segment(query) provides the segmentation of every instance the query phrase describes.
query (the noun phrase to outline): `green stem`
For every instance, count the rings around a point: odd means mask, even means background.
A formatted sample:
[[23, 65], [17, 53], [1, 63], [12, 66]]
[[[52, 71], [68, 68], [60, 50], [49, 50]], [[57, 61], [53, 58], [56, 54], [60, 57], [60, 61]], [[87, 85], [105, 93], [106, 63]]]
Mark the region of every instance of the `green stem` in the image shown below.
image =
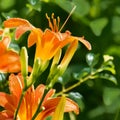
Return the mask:
[[41, 106], [46, 95], [48, 91], [48, 89], [45, 89], [42, 99], [41, 99], [36, 111], [31, 120], [35, 120], [36, 116], [37, 118], [38, 113], [40, 113], [42, 109], [41, 110]]
[[96, 74], [99, 72], [101, 72], [101, 69], [96, 70], [95, 72], [93, 72], [89, 75], [84, 78], [82, 78], [79, 80], [80, 81], [67, 88], [60, 92], [55, 95], [58, 96], [71, 90], [75, 88], [76, 87], [77, 87], [82, 83], [90, 79]]
[[21, 95], [20, 98], [17, 108], [14, 115], [14, 120], [18, 119], [17, 118], [17, 115], [21, 104], [24, 96], [25, 95], [25, 91], [23, 90]]

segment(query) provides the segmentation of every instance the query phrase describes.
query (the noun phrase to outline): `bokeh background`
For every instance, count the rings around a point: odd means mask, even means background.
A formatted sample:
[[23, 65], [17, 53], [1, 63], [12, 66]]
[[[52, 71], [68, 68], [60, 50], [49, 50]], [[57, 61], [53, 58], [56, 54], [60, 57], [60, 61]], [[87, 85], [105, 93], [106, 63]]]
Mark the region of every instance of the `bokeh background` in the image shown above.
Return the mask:
[[[0, 0], [0, 27], [3, 28], [3, 21], [9, 18], [14, 17], [18, 17], [26, 19], [31, 22], [34, 26], [38, 27], [44, 30], [48, 27], [48, 22], [45, 16], [46, 12], [50, 17], [53, 12], [55, 15], [55, 17], [59, 16], [61, 21], [60, 26], [63, 24], [73, 7], [76, 5], [76, 8], [67, 22], [62, 31], [68, 30], [75, 36], [83, 36], [90, 42], [92, 46], [92, 50], [88, 51], [82, 44], [79, 44], [79, 47], [70, 64], [68, 71], [78, 71], [82, 67], [87, 66], [86, 59], [86, 55], [90, 52], [95, 54], [99, 54], [99, 61], [101, 61], [103, 55], [106, 54], [110, 55], [114, 57], [114, 61], [116, 72], [115, 76], [117, 80], [118, 84], [116, 85], [109, 81], [102, 79], [91, 80], [82, 84], [82, 85], [78, 87], [73, 90], [79, 92], [82, 97], [82, 101], [79, 101], [81, 106], [81, 111], [80, 115], [76, 116], [71, 114], [72, 120], [119, 120], [120, 118], [120, 0]], [[5, 80], [6, 76], [0, 73], [0, 91], [7, 91], [7, 84]], [[65, 115], [65, 120], [68, 120], [68, 114]], [[71, 79], [69, 73], [67, 78]]]

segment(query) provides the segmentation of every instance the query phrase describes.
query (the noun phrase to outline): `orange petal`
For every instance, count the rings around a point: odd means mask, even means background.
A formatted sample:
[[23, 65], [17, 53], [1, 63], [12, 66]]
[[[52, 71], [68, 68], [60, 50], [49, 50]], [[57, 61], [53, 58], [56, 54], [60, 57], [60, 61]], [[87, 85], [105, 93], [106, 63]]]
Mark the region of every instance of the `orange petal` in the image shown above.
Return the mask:
[[45, 89], [45, 86], [42, 84], [41, 84], [36, 88], [35, 93], [35, 102], [38, 104], [42, 97]]
[[[48, 116], [54, 114], [52, 113], [56, 111], [55, 110], [61, 99], [61, 97], [57, 97], [57, 98], [50, 99], [45, 102], [43, 106], [44, 106], [45, 110], [44, 110], [41, 112], [39, 114], [35, 120], [43, 120]], [[64, 112], [71, 112], [74, 111], [77, 115], [79, 112], [79, 108], [77, 104], [75, 102], [68, 98], [66, 98], [66, 102]]]
[[17, 27], [22, 25], [29, 26], [30, 28], [31, 25], [27, 20], [19, 18], [11, 18], [5, 21], [4, 22], [4, 26], [8, 28], [12, 28]]
[[86, 46], [88, 50], [91, 50], [92, 49], [91, 45], [88, 41], [83, 38], [85, 37], [74, 37]]
[[1, 40], [3, 41], [0, 41], [0, 55], [1, 55], [5, 52], [6, 52], [7, 49], [9, 45], [11, 40], [10, 39], [9, 37], [5, 37]]
[[38, 28], [34, 29], [33, 29], [30, 34], [28, 38], [28, 47], [30, 47], [36, 43], [38, 41], [38, 37], [41, 38], [42, 38], [43, 33], [41, 29], [36, 29]]
[[72, 100], [68, 98], [66, 100], [65, 110], [63, 111], [68, 112], [72, 112], [73, 111], [77, 114], [79, 114], [79, 106], [76, 104], [78, 103], [76, 103]]
[[[26, 109], [25, 107], [27, 115], [27, 119], [30, 120], [32, 117], [32, 115], [35, 111], [34, 102], [36, 105], [37, 103], [35, 103], [35, 96], [34, 86], [31, 86], [26, 92], [25, 96], [25, 100], [26, 106], [25, 104]], [[23, 114], [23, 111], [20, 112]], [[22, 110], [22, 105], [21, 108]]]
[[12, 74], [9, 76], [9, 88], [11, 93], [12, 91], [12, 94], [16, 96], [19, 101], [20, 96], [22, 92], [22, 90], [24, 86], [22, 75], [20, 74], [16, 75]]
[[13, 96], [9, 96], [11, 95], [1, 92], [0, 93], [0, 106], [4, 107], [5, 109], [10, 111], [13, 112], [14, 112], [16, 106], [14, 105], [17, 104], [13, 102], [15, 102], [15, 97]]
[[46, 95], [44, 99], [43, 104], [51, 97], [54, 95], [55, 91], [54, 89], [50, 89]]
[[0, 113], [0, 120], [13, 120], [14, 115], [11, 111], [5, 110], [1, 112]]
[[11, 50], [9, 51], [8, 51], [4, 54], [0, 56], [1, 60], [0, 69], [1, 72], [19, 72], [21, 68], [20, 67], [20, 60], [19, 55], [15, 52]]
[[[68, 98], [66, 98], [65, 111], [66, 112], [74, 111], [77, 115], [79, 112], [79, 108], [77, 104], [75, 102]], [[54, 111], [59, 102], [61, 98], [62, 97], [58, 97], [56, 98], [50, 99], [45, 102], [43, 106], [45, 107], [45, 110], [50, 109], [52, 108], [53, 110]]]
[[35, 119], [36, 120], [46, 120], [44, 119], [53, 113], [53, 109], [51, 108], [46, 110], [41, 111]]
[[20, 38], [24, 33], [32, 29], [31, 27], [27, 26], [19, 26], [16, 30], [15, 34], [15, 38], [16, 40]]

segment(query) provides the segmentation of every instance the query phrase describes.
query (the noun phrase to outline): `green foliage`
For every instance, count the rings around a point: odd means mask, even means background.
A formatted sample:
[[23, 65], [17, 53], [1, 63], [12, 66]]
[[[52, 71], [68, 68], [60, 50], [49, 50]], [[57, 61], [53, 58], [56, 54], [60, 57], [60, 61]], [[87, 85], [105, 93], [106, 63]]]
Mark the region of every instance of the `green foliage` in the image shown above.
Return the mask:
[[107, 24], [108, 22], [107, 18], [98, 18], [100, 19], [96, 19], [90, 22], [90, 26], [95, 35], [98, 36], [102, 33], [102, 31]]
[[[117, 112], [119, 113], [120, 107], [120, 74], [119, 75], [120, 67], [120, 36], [120, 4], [119, 0], [15, 0], [0, 0], [0, 28], [3, 26], [2, 23], [5, 19], [12, 17], [19, 17], [24, 18], [28, 20], [36, 26], [42, 29], [48, 28], [48, 24], [45, 18], [45, 14], [46, 12], [50, 14], [54, 12], [55, 16], [59, 16], [61, 19], [60, 25], [62, 25], [70, 12], [75, 5], [76, 8], [64, 28], [70, 30], [72, 34], [79, 36], [83, 36], [92, 44], [92, 49], [91, 53], [87, 54], [88, 52], [81, 46], [75, 55], [63, 77], [59, 77], [58, 85], [60, 82], [59, 89], [63, 86], [67, 88], [74, 83], [77, 83], [81, 81], [80, 85], [73, 89], [74, 92], [67, 91], [67, 95], [78, 103], [82, 111], [79, 116], [74, 117], [77, 120], [97, 120], [95, 119], [102, 120], [114, 120]], [[27, 37], [22, 36], [19, 41], [13, 41], [10, 47], [18, 52], [20, 48], [26, 41]], [[6, 80], [8, 75], [1, 73], [0, 76], [0, 91], [5, 91], [7, 84], [8, 84]], [[33, 58], [34, 47], [29, 50], [28, 54], [30, 59], [32, 65], [31, 59]], [[69, 120], [70, 115], [66, 115], [64, 120]], [[106, 61], [106, 56], [103, 55], [105, 54], [109, 55]], [[120, 115], [119, 114], [116, 120], [120, 119]], [[26, 36], [30, 33], [26, 33], [25, 36]], [[112, 55], [114, 59], [110, 57]], [[81, 80], [85, 80], [84, 82]]]

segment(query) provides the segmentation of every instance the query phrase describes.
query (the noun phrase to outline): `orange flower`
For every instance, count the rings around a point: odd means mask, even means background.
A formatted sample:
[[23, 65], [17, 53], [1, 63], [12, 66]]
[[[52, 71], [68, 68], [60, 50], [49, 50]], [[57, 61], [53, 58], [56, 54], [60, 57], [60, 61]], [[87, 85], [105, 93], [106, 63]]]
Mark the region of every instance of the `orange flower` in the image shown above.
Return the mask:
[[[9, 85], [10, 93], [12, 94], [3, 93], [5, 92], [0, 92], [0, 107], [1, 105], [4, 109], [4, 110], [0, 112], [0, 120], [13, 120], [14, 114], [18, 104], [22, 91], [23, 87], [24, 89], [24, 84], [22, 75], [20, 74], [17, 75], [11, 74], [9, 78]], [[35, 90], [33, 85], [27, 90], [25, 95], [22, 101], [19, 111], [18, 110], [17, 120], [31, 120], [31, 119], [35, 112], [38, 106], [38, 104], [42, 98], [45, 88], [46, 87], [42, 84], [40, 84]], [[53, 114], [61, 98], [62, 97], [52, 98], [53, 93], [54, 95], [55, 90], [51, 89], [52, 90], [49, 90], [44, 99], [42, 105], [41, 110], [42, 110], [37, 116], [35, 119], [36, 120], [43, 120], [48, 116]], [[64, 112], [68, 112], [73, 111], [77, 114], [79, 113], [79, 109], [76, 103], [71, 100], [68, 98], [66, 98], [66, 102]]]
[[0, 72], [19, 72], [21, 68], [20, 65], [19, 54], [12, 50], [8, 49], [10, 42], [10, 38], [8, 37], [4, 37], [0, 42]]
[[51, 29], [52, 30], [46, 29], [44, 32], [40, 29], [33, 26], [26, 20], [19, 18], [12, 18], [5, 21], [4, 24], [5, 27], [12, 28], [17, 27], [15, 35], [16, 36], [15, 38], [17, 39], [24, 33], [29, 30], [31, 31], [31, 32], [28, 38], [28, 48], [36, 43], [36, 55], [34, 55], [44, 61], [50, 60], [58, 51], [59, 50], [68, 44], [70, 44], [75, 40], [82, 42], [90, 51], [91, 47], [91, 46], [89, 42], [84, 39], [84, 37], [75, 37], [70, 35], [72, 34], [68, 31], [64, 32], [66, 33], [61, 33], [59, 30], [59, 24], [60, 20], [58, 17], [57, 21], [54, 17], [54, 14], [52, 14], [53, 24], [50, 19], [46, 14], [46, 16], [49, 22], [49, 26]]

